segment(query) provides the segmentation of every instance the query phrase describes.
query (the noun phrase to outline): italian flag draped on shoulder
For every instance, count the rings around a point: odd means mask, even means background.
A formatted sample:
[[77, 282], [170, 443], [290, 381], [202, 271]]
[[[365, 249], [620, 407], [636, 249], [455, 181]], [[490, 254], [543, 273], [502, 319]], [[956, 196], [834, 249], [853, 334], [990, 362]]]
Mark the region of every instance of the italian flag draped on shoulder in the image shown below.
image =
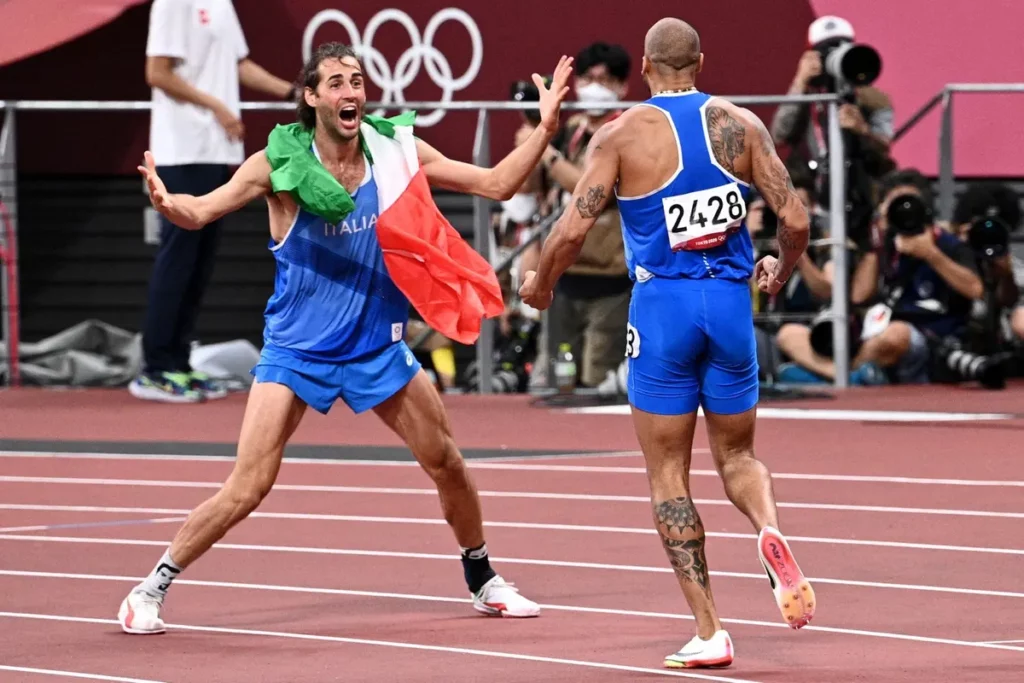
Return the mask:
[[[484, 258], [462, 239], [434, 203], [425, 174], [420, 166], [413, 133], [414, 111], [391, 118], [364, 116], [360, 131], [360, 142], [371, 166], [378, 190], [379, 210], [376, 231], [389, 275], [430, 327], [443, 335], [460, 343], [471, 344], [479, 337], [482, 318], [499, 316], [505, 307], [495, 271]], [[274, 192], [288, 192], [300, 207], [333, 223], [339, 222], [354, 209], [354, 202], [346, 190], [315, 157], [312, 151], [313, 131], [295, 123], [276, 126], [270, 133], [265, 153], [272, 169], [271, 184]]]

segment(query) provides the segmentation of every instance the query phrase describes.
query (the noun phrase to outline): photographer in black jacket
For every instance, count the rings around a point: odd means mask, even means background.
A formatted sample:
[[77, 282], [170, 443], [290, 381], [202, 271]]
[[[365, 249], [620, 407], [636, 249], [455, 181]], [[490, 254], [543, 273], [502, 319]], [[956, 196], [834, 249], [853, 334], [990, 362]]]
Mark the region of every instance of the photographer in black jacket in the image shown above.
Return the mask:
[[922, 383], [930, 381], [937, 357], [935, 352], [950, 341], [962, 339], [967, 330], [973, 301], [982, 299], [984, 290], [977, 263], [970, 248], [956, 236], [936, 226], [933, 217], [933, 201], [928, 181], [915, 169], [895, 171], [882, 179], [882, 201], [879, 208], [882, 245], [879, 256], [880, 280], [879, 302], [866, 313], [863, 323], [862, 344], [857, 360], [861, 364], [872, 363], [887, 370], [891, 379], [903, 383]]
[[951, 230], [969, 245], [975, 255], [985, 287], [984, 305], [977, 306], [975, 317], [982, 326], [988, 339], [985, 345], [990, 348], [978, 352], [989, 352], [992, 346], [1001, 346], [1000, 342], [1024, 339], [1024, 292], [1017, 286], [1010, 250], [1010, 235], [1019, 228], [1021, 220], [1020, 200], [1017, 194], [1008, 186], [996, 183], [971, 183], [956, 202]]

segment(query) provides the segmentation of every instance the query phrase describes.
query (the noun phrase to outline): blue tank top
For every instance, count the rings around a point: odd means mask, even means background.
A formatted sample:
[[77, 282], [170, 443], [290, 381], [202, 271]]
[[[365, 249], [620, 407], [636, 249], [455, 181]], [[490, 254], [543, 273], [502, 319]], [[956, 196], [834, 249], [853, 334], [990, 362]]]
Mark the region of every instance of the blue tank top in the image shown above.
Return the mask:
[[367, 355], [403, 338], [409, 310], [408, 300], [392, 281], [386, 269], [376, 232], [378, 209], [377, 186], [367, 161], [367, 175], [352, 197], [356, 207], [343, 221], [333, 224], [300, 208], [291, 228], [280, 243], [269, 242], [276, 261], [275, 290], [266, 305], [264, 342], [285, 348], [306, 359], [320, 361], [345, 361]]
[[631, 279], [643, 281], [652, 276], [664, 278], [689, 279], [712, 278], [747, 282], [753, 273], [753, 246], [745, 222], [749, 184], [732, 175], [719, 165], [711, 150], [706, 127], [705, 108], [712, 96], [696, 91], [655, 96], [637, 106], [650, 106], [662, 112], [671, 123], [679, 158], [678, 168], [671, 178], [658, 190], [639, 197], [623, 197], [616, 194], [622, 225], [627, 265]]

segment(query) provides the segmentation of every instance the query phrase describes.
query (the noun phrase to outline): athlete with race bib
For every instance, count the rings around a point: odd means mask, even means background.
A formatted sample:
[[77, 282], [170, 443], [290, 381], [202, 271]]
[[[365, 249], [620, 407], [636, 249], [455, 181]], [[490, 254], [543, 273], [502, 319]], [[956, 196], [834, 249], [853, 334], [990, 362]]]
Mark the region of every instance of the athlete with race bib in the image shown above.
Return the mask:
[[[659, 21], [646, 34], [642, 73], [653, 96], [600, 129], [591, 142], [589, 157], [572, 201], [544, 245], [536, 273], [527, 273], [520, 292], [524, 302], [541, 310], [550, 306], [555, 281], [576, 258], [587, 234], [614, 189], [622, 220], [627, 261], [634, 284], [627, 328], [628, 392], [636, 433], [646, 461], [655, 524], [697, 625], [696, 636], [664, 662], [669, 668], [727, 666], [734, 660], [734, 646], [717, 615], [709, 580], [703, 525], [689, 492], [689, 468], [698, 407], [703, 408], [713, 458], [729, 498], [758, 531], [758, 552], [785, 621], [794, 629], [807, 625], [815, 611], [815, 596], [780, 531], [770, 472], [752, 453], [759, 385], [749, 280], [754, 275], [762, 292], [777, 293], [792, 273], [808, 242], [809, 218], [763, 123], [751, 112], [696, 90], [695, 79], [703, 64], [698, 34], [688, 23], [672, 18]], [[745, 226], [746, 200], [753, 184], [778, 216], [779, 259], [768, 255], [754, 266], [752, 244]]]

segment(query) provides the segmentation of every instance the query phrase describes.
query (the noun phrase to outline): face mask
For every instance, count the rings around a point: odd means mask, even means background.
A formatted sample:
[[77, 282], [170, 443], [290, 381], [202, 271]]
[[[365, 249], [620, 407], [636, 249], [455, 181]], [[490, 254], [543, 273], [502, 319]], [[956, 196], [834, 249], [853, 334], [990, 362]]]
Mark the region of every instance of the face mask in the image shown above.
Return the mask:
[[517, 193], [511, 198], [501, 204], [504, 211], [510, 220], [516, 223], [523, 223], [527, 222], [534, 216], [538, 209], [538, 202], [536, 196], [531, 193]]
[[[614, 102], [619, 100], [618, 94], [606, 87], [598, 83], [591, 83], [576, 89], [578, 100], [581, 102]], [[589, 116], [600, 116], [609, 112], [609, 109], [594, 109], [585, 111]]]

